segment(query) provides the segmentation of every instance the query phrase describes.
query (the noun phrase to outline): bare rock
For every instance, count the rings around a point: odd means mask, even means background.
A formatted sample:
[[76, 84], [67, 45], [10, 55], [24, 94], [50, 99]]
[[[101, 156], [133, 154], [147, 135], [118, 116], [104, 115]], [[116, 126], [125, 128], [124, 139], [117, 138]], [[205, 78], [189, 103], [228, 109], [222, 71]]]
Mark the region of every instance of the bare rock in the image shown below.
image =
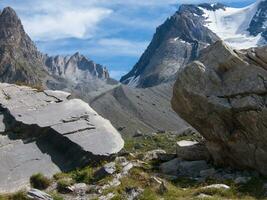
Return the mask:
[[57, 91], [40, 91], [27, 87], [1, 83], [0, 86], [0, 108], [2, 112], [2, 125], [5, 124], [5, 132], [0, 135], [0, 150], [1, 156], [0, 163], [1, 167], [0, 172], [0, 192], [12, 192], [20, 189], [28, 183], [29, 178], [32, 174], [41, 172], [47, 176], [51, 176], [56, 173], [62, 170], [66, 171], [105, 159], [119, 152], [123, 147], [124, 143], [121, 136], [108, 120], [106, 120], [100, 116], [86, 103], [78, 99], [68, 99], [69, 94]]
[[160, 158], [159, 157], [163, 154], [163, 155], [166, 154], [166, 151], [160, 149], [156, 149], [156, 150], [149, 151], [144, 154], [144, 156], [143, 160], [146, 161], [156, 160]]
[[174, 176], [178, 174], [178, 166], [181, 161], [182, 163], [181, 159], [177, 158], [175, 159], [174, 159], [170, 161], [163, 163], [160, 165], [160, 169], [163, 174], [171, 175], [175, 175]]
[[208, 160], [210, 159], [210, 155], [205, 145], [196, 141], [183, 140], [178, 142], [177, 141], [176, 154], [177, 152], [177, 157], [182, 159], [191, 161], [198, 160]]
[[[267, 128], [266, 124], [267, 116], [267, 71], [265, 67], [265, 59], [262, 59], [263, 53], [257, 56], [260, 52], [266, 52], [267, 47], [261, 47], [260, 51], [256, 48], [239, 51], [232, 50], [221, 41], [219, 41], [204, 50], [198, 60], [188, 65], [183, 69], [179, 73], [177, 81], [174, 87], [174, 95], [172, 101], [172, 105], [174, 109], [180, 116], [191, 124], [207, 140], [206, 145], [216, 164], [229, 165], [234, 168], [247, 169], [245, 168], [254, 169], [267, 176]], [[259, 57], [255, 61], [254, 57]]]
[[29, 199], [40, 200], [53, 200], [53, 198], [49, 195], [48, 194], [37, 189], [31, 189], [27, 192], [27, 196]]
[[210, 168], [206, 161], [202, 160], [198, 161], [183, 161], [179, 163], [178, 164], [178, 175], [180, 176], [195, 177], [199, 177], [201, 171], [206, 170]]
[[227, 185], [223, 184], [211, 184], [213, 185], [209, 185], [202, 188], [205, 189], [223, 189], [227, 190], [231, 188]]
[[97, 171], [95, 172], [94, 177], [97, 179], [101, 179], [107, 176], [114, 174], [116, 170], [116, 166], [115, 162], [110, 162], [112, 163], [108, 163], [106, 164]]

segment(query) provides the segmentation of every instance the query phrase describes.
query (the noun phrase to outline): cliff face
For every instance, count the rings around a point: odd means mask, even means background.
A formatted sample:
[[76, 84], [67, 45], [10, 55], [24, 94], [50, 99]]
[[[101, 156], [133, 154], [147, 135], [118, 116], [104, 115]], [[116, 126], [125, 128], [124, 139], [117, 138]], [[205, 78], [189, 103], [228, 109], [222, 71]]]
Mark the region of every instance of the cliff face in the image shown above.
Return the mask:
[[174, 93], [172, 101], [172, 105], [175, 111], [201, 133], [207, 141], [207, 146], [216, 164], [229, 165], [235, 168], [248, 169], [256, 169], [266, 176], [267, 164], [267, 150], [266, 146], [267, 138], [267, 130], [266, 126], [267, 112], [267, 106], [266, 102], [267, 94], [267, 46], [238, 51], [234, 51], [223, 42], [219, 41], [205, 50], [198, 60], [188, 65], [179, 73], [177, 81], [174, 87]]
[[41, 78], [46, 76], [47, 74], [43, 67], [43, 58], [41, 53], [37, 49], [34, 44], [24, 30], [20, 20], [13, 9], [8, 7], [3, 10], [0, 14], [0, 82], [23, 82], [34, 85], [41, 84]]

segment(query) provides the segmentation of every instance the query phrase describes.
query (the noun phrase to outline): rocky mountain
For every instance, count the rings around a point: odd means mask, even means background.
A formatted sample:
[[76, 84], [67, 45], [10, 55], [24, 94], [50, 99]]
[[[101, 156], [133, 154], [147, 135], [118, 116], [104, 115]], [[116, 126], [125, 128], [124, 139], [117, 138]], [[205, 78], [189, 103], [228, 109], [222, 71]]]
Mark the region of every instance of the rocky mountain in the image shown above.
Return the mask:
[[121, 78], [121, 82], [128, 85], [138, 87], [150, 87], [175, 78], [175, 75], [179, 68], [187, 64], [198, 56], [200, 50], [219, 39], [213, 32], [203, 25], [206, 18], [201, 17], [202, 12], [199, 8], [192, 5], [182, 5], [174, 15], [165, 21], [162, 25], [158, 27], [152, 41], [138, 62], [128, 74]]
[[77, 52], [74, 55], [70, 56], [60, 56], [60, 55], [53, 57], [48, 57], [48, 55], [45, 59], [45, 64], [48, 70], [48, 71], [51, 75], [55, 75], [71, 81], [75, 83], [78, 83], [82, 81], [87, 81], [94, 78], [97, 78], [105, 80], [105, 79], [109, 79], [109, 74], [107, 68], [95, 63]]
[[28, 87], [9, 84], [4, 83], [0, 83], [0, 148], [1, 156], [0, 163], [1, 167], [0, 172], [0, 193], [12, 192], [25, 187], [28, 183], [30, 176], [35, 173], [42, 173], [49, 176], [61, 171], [67, 171], [90, 164], [96, 163], [97, 161], [106, 159], [117, 153], [123, 148], [124, 142], [117, 130], [112, 126], [110, 122], [99, 115], [86, 103], [79, 99], [69, 99], [70, 94], [62, 91], [52, 91], [48, 90], [40, 91]]
[[72, 56], [60, 56], [50, 57], [39, 52], [34, 43], [25, 32], [21, 21], [14, 10], [8, 6], [1, 12], [0, 19], [0, 82], [17, 83], [24, 83], [32, 85], [39, 85], [46, 88], [59, 89], [63, 89], [72, 88], [72, 90], [81, 87], [79, 84], [85, 85], [86, 81], [86, 87], [90, 87], [90, 83], [95, 88], [101, 88], [104, 82], [107, 84], [115, 84], [116, 81], [110, 79], [108, 71], [105, 67], [95, 63], [84, 56], [77, 53]]
[[175, 111], [201, 133], [207, 141], [206, 144], [216, 164], [229, 165], [235, 168], [248, 169], [254, 169], [265, 175], [267, 167], [267, 150], [266, 146], [267, 138], [267, 128], [266, 124], [267, 114], [267, 105], [266, 101], [267, 95], [267, 46], [247, 49], [240, 51], [232, 49], [223, 42], [218, 40], [218, 42], [204, 50], [198, 60], [188, 65], [179, 73], [177, 81], [174, 88], [174, 95], [172, 100], [172, 104]]
[[41, 79], [45, 77], [48, 73], [43, 69], [42, 55], [37, 49], [34, 44], [24, 30], [22, 24], [20, 20], [13, 9], [7, 6], [0, 14], [0, 78], [0, 82], [23, 82], [34, 85], [41, 84]]
[[[122, 86], [116, 81], [109, 77], [109, 73], [105, 67], [95, 63], [84, 56], [77, 53], [71, 56], [52, 56], [44, 55], [38, 52], [34, 44], [24, 31], [21, 23], [14, 10], [10, 8], [4, 9], [8, 11], [16, 18], [17, 22], [13, 24], [14, 31], [5, 30], [8, 25], [0, 25], [3, 32], [8, 32], [11, 38], [20, 38], [28, 48], [18, 48], [9, 42], [10, 51], [17, 55], [21, 55], [25, 50], [25, 62], [29, 68], [24, 69], [27, 76], [21, 76], [21, 67], [13, 68], [6, 68], [19, 75], [8, 76], [6, 73], [2, 75], [2, 82], [7, 82], [18, 83], [16, 82], [29, 83], [32, 85], [41, 82], [44, 88], [56, 90], [63, 90], [71, 93], [75, 97], [80, 98], [90, 103], [93, 108], [104, 117], [110, 120], [114, 126], [120, 130], [125, 136], [134, 135], [138, 130], [144, 133], [150, 133], [160, 131], [169, 131], [179, 133], [187, 130], [189, 126], [172, 111], [170, 103], [172, 86], [168, 84], [146, 90], [131, 88], [127, 86]], [[17, 58], [9, 56], [9, 61], [13, 63], [17, 63]], [[44, 76], [34, 71], [38, 69], [43, 72]], [[7, 43], [2, 37], [2, 46]], [[11, 22], [10, 18], [5, 21]], [[33, 58], [34, 54], [37, 57]]]
[[267, 0], [258, 0], [253, 4], [244, 8], [233, 8], [220, 4], [181, 5], [178, 11], [162, 25], [158, 28], [150, 44], [138, 62], [128, 74], [121, 78], [121, 82], [135, 87], [150, 87], [168, 81], [173, 80], [177, 71], [191, 61], [197, 58], [200, 50], [215, 42], [220, 38], [233, 48], [238, 49], [260, 46], [266, 44], [267, 38], [266, 30], [267, 12]]

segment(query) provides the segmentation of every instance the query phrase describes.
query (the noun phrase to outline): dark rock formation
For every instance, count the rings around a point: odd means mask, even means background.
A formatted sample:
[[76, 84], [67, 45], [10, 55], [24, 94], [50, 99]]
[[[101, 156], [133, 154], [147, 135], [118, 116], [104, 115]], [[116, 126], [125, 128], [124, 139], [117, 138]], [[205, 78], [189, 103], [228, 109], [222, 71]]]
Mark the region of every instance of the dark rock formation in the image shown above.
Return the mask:
[[41, 84], [41, 79], [47, 75], [46, 71], [43, 69], [42, 54], [38, 52], [38, 51], [34, 44], [24, 30], [20, 20], [13, 9], [7, 6], [0, 14], [0, 81], [12, 83], [17, 82], [22, 82], [34, 85]]
[[102, 159], [106, 159], [120, 151], [123, 147], [124, 143], [120, 135], [107, 119], [106, 120], [100, 116], [86, 103], [78, 99], [68, 99], [69, 93], [58, 91], [38, 91], [29, 87], [6, 84], [2, 83], [0, 86], [0, 102], [1, 120], [0, 127], [1, 131], [0, 136], [0, 148], [1, 156], [0, 163], [1, 167], [0, 172], [0, 192], [9, 192], [23, 187], [28, 181], [30, 176], [35, 173], [41, 172], [46, 175], [50, 176], [60, 171], [66, 171], [89, 164], [94, 164]]
[[228, 47], [221, 40], [213, 45], [205, 49], [198, 60], [188, 65], [179, 73], [177, 81], [174, 88], [174, 95], [172, 101], [172, 105], [175, 111], [201, 133], [207, 141], [207, 146], [216, 164], [229, 165], [235, 168], [247, 169], [248, 168], [257, 170], [267, 176], [267, 149], [266, 145], [267, 139], [267, 105], [266, 101], [267, 97], [267, 47], [261, 47], [240, 51], [235, 51]]

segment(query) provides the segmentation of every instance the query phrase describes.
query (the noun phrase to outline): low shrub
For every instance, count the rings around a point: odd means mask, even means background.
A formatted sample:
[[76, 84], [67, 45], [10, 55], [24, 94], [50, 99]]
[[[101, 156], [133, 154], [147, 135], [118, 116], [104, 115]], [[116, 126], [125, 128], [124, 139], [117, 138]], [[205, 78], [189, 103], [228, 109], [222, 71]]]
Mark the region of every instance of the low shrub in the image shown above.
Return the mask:
[[43, 190], [49, 187], [50, 183], [51, 183], [50, 179], [44, 176], [43, 174], [39, 173], [37, 174], [35, 174], [30, 177], [30, 183], [32, 187], [38, 189]]

